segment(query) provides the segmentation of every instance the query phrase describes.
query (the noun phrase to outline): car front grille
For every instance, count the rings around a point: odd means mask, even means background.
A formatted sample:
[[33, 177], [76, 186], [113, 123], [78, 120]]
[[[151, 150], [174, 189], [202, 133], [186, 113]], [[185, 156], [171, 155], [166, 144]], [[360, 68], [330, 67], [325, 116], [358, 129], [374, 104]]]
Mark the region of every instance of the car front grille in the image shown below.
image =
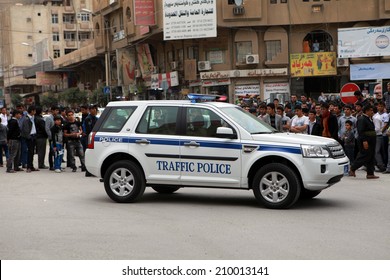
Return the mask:
[[330, 151], [332, 158], [341, 158], [345, 157], [345, 154], [343, 149], [341, 145], [339, 144], [329, 144], [327, 146]]

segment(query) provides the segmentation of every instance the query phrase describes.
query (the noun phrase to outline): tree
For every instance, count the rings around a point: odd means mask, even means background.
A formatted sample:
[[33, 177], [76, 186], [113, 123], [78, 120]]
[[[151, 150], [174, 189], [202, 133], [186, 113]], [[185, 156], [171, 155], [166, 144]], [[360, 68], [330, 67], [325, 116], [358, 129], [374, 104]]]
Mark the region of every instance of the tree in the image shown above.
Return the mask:
[[44, 95], [41, 97], [41, 101], [40, 101], [42, 108], [46, 109], [50, 109], [52, 105], [58, 105], [58, 99], [57, 94], [53, 93], [54, 92], [50, 92], [46, 95]]
[[109, 96], [105, 95], [104, 96], [103, 88], [98, 88], [94, 90], [92, 95], [90, 98], [90, 103], [92, 104], [96, 104], [100, 107], [105, 107], [108, 101]]
[[13, 106], [14, 107], [15, 107], [19, 104], [22, 103], [22, 97], [18, 94], [11, 94], [11, 102]]
[[78, 87], [74, 87], [76, 88], [70, 88], [66, 90], [59, 94], [59, 100], [66, 104], [63, 104], [74, 108], [81, 106], [79, 105], [86, 104], [88, 101], [88, 95], [86, 91], [80, 91]]

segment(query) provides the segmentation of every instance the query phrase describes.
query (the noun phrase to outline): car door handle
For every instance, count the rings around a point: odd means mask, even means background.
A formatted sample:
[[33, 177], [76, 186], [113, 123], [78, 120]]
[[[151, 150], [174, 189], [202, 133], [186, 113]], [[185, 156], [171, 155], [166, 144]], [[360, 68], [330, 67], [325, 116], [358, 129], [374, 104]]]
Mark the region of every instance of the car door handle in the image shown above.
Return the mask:
[[146, 139], [142, 139], [134, 141], [138, 144], [150, 144], [150, 141]]
[[191, 141], [189, 142], [184, 143], [184, 146], [189, 147], [198, 147], [201, 145], [195, 141]]

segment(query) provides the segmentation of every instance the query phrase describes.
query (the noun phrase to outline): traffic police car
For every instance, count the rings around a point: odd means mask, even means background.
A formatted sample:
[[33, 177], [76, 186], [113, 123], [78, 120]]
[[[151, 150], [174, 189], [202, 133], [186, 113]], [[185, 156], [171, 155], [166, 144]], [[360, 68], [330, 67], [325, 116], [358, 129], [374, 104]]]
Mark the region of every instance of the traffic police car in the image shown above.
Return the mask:
[[89, 172], [101, 178], [108, 196], [116, 202], [132, 202], [141, 197], [146, 187], [151, 187], [159, 193], [172, 193], [184, 187], [208, 187], [226, 189], [252, 189], [258, 202], [267, 208], [289, 208], [301, 197], [311, 198], [317, 195], [324, 189], [340, 181], [349, 162], [340, 144], [333, 139], [307, 135], [279, 132], [237, 106], [229, 103], [215, 102], [192, 103], [191, 101], [125, 101], [109, 103], [90, 134], [88, 148], [86, 152], [86, 167]]

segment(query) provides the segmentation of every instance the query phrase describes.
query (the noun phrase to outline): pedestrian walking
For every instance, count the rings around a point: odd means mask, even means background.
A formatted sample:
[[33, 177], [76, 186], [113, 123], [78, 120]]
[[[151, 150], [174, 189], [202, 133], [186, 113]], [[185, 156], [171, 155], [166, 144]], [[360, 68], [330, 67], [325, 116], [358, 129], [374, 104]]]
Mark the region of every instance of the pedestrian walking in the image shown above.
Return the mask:
[[18, 122], [22, 115], [22, 111], [14, 110], [11, 118], [8, 122], [8, 131], [7, 135], [9, 152], [9, 156], [7, 162], [7, 168], [6, 173], [13, 173], [17, 171], [25, 171], [19, 167], [20, 158], [21, 144], [20, 145], [21, 131]]
[[46, 154], [47, 144], [47, 140], [48, 136], [45, 127], [45, 120], [43, 119], [42, 112], [42, 108], [38, 107], [36, 109], [36, 113], [34, 117], [34, 120], [36, 128], [37, 133], [36, 140], [36, 152], [38, 156], [38, 168], [41, 169], [48, 169], [48, 168], [44, 163], [45, 158]]
[[355, 145], [355, 134], [353, 128], [353, 124], [352, 120], [347, 119], [349, 120], [345, 120], [343, 133], [340, 137], [346, 154], [349, 159], [350, 163], [351, 166], [353, 162], [355, 157], [354, 155]]
[[349, 176], [356, 177], [355, 171], [362, 166], [366, 164], [367, 171], [366, 179], [376, 179], [380, 177], [375, 175], [374, 176], [375, 166], [375, 155], [376, 137], [375, 126], [372, 119], [374, 112], [374, 107], [370, 104], [366, 104], [363, 109], [363, 116], [359, 117], [357, 123], [358, 139], [359, 151], [357, 156], [353, 163], [349, 172]]

